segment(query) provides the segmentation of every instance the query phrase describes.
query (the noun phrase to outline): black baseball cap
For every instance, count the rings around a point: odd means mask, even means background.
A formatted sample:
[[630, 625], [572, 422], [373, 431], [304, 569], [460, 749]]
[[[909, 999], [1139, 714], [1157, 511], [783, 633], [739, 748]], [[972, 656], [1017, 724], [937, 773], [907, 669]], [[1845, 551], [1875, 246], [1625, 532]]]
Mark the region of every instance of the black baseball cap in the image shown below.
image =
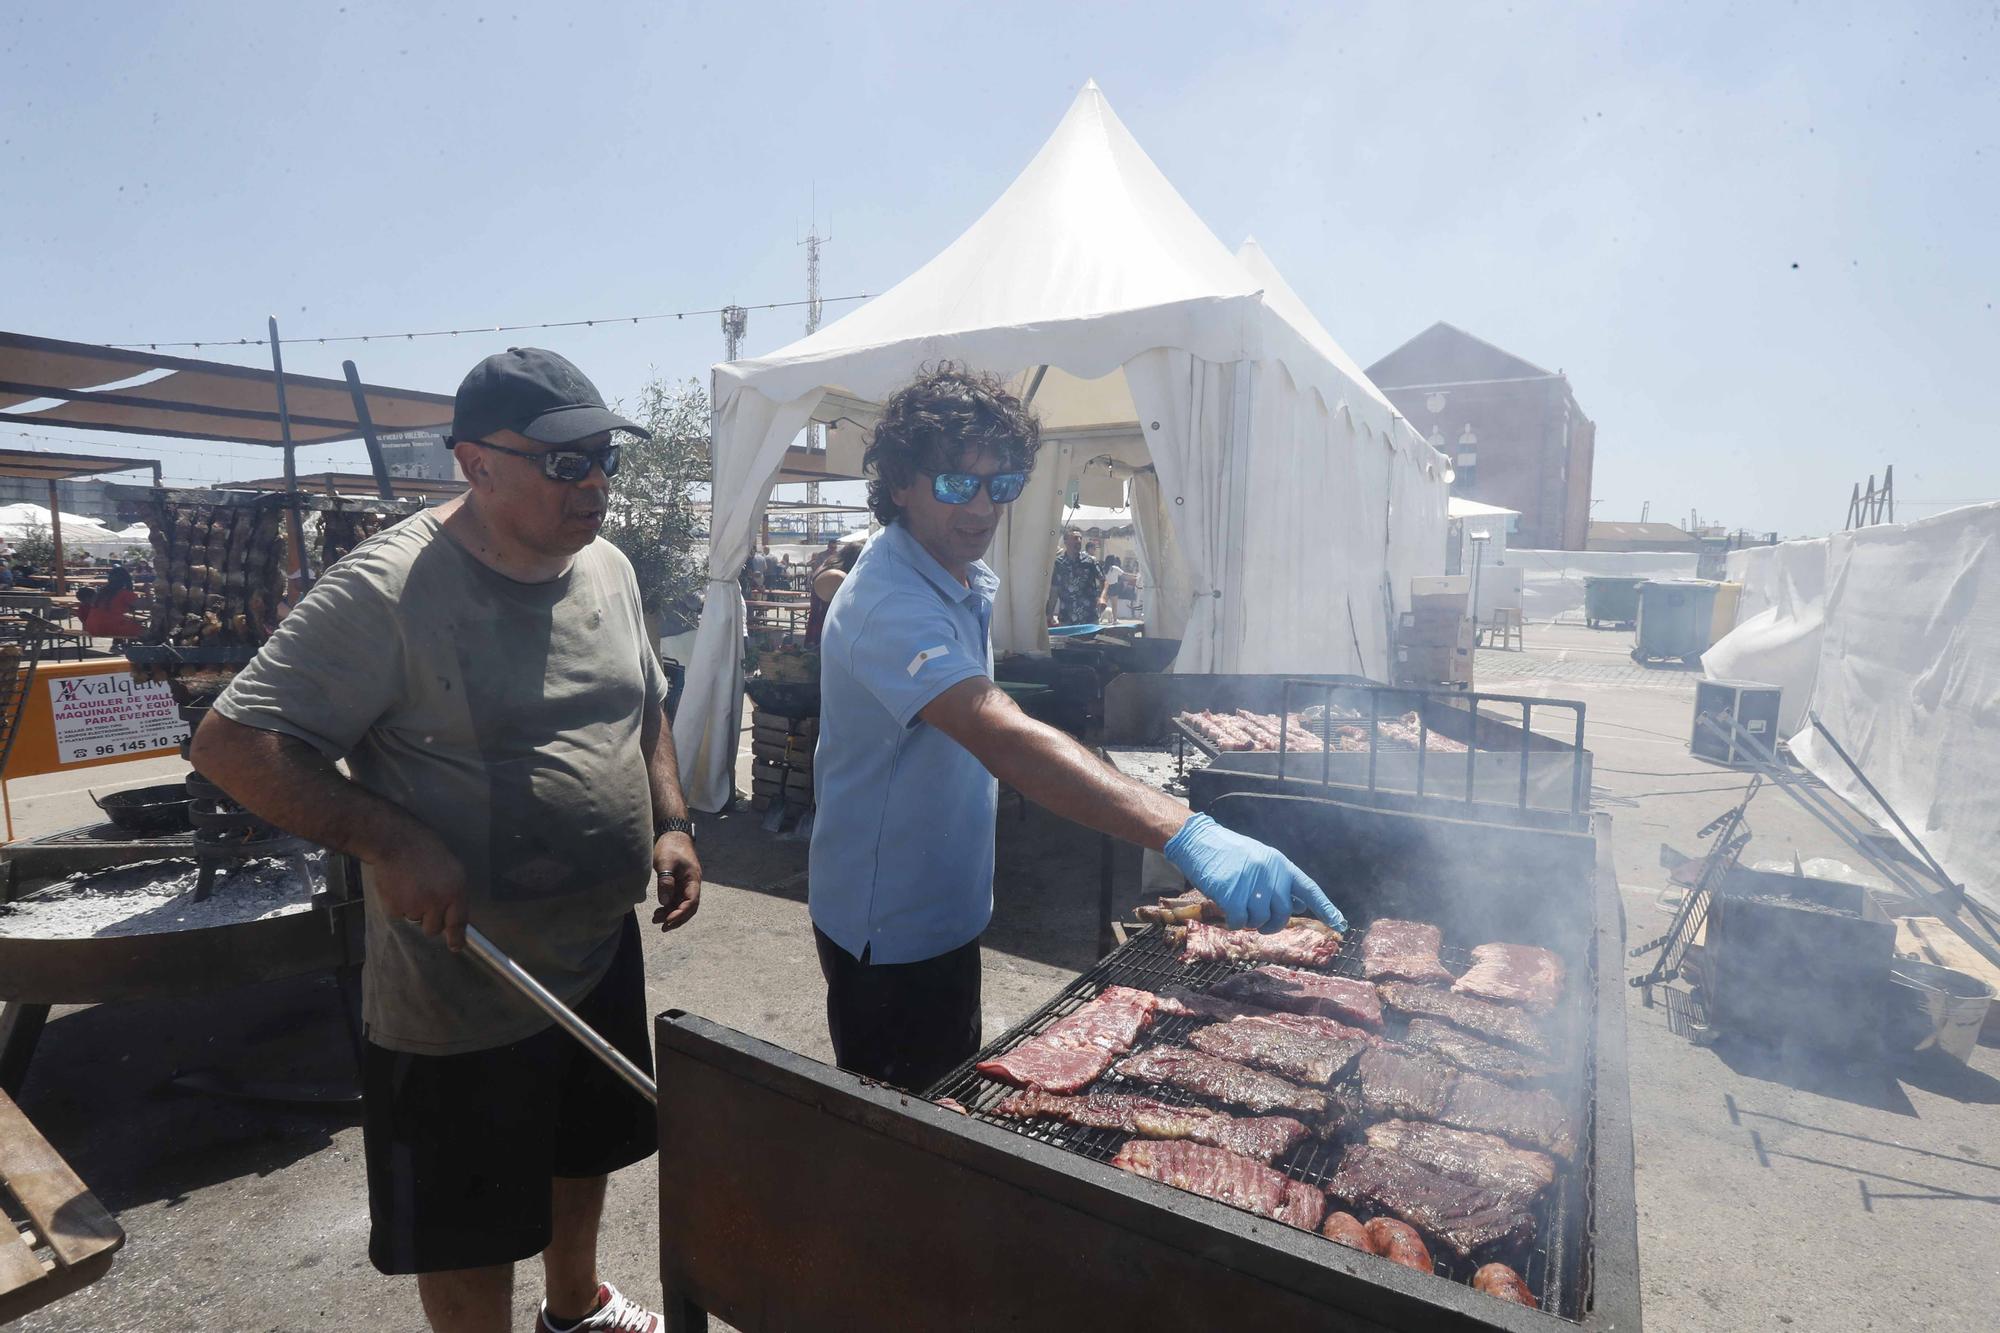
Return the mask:
[[511, 430], [545, 445], [566, 445], [611, 430], [624, 430], [651, 439], [650, 431], [608, 410], [599, 391], [573, 363], [554, 352], [535, 348], [512, 348], [484, 359], [464, 378], [455, 395], [452, 441], [477, 440], [497, 430]]

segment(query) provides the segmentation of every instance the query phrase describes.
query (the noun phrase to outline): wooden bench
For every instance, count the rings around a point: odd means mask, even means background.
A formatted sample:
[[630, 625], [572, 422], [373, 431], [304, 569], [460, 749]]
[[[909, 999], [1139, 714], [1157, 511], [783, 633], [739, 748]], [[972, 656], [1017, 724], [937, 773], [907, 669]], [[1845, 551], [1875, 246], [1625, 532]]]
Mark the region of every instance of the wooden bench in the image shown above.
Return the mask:
[[25, 1225], [15, 1223], [16, 1240], [0, 1234], [0, 1325], [18, 1319], [102, 1277], [125, 1238], [123, 1230], [9, 1097], [0, 1092], [0, 1195], [4, 1195], [10, 1219], [25, 1218]]

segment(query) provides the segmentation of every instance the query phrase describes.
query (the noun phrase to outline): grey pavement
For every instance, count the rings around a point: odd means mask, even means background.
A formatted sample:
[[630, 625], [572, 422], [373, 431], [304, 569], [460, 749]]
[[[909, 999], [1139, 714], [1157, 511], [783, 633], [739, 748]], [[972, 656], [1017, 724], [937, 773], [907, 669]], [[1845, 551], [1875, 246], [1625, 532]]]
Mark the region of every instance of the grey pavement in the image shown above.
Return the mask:
[[[1999, 1049], [1980, 1047], [1971, 1067], [1847, 1068], [1744, 1046], [1697, 1047], [1669, 1031], [1667, 1007], [1644, 1008], [1636, 990], [1628, 998], [1646, 1323], [1655, 1330], [1820, 1329], [1965, 1329], [1993, 1327], [1992, 1287], [2000, 1267]], [[105, 1333], [194, 1325], [227, 1329], [422, 1328], [412, 1283], [377, 1276], [365, 1260], [366, 1206], [355, 1108], [301, 1110], [216, 1101], [164, 1090], [172, 1070], [213, 1063], [266, 1077], [339, 1078], [348, 1072], [331, 983], [309, 979], [194, 999], [69, 1010], [52, 1019], [23, 1094], [22, 1105], [119, 1216], [132, 1238], [107, 1279], [20, 1324], [23, 1329]], [[1695, 830], [1729, 805], [1746, 778], [1688, 756], [1693, 675], [1631, 664], [1629, 633], [1531, 626], [1526, 653], [1480, 652], [1476, 669], [1483, 688], [1587, 702], [1598, 808], [1611, 813], [1630, 944], [1657, 935], [1667, 922], [1659, 844], [1699, 851]], [[647, 938], [649, 997], [655, 1009], [682, 1007], [817, 1058], [828, 1058], [820, 985], [804, 903], [804, 845], [769, 839], [744, 815], [703, 821], [702, 848], [710, 880], [699, 917], [683, 932]], [[986, 954], [987, 1032], [997, 1034], [1093, 961], [1096, 839], [1036, 810], [1018, 820], [1010, 805], [1001, 816], [997, 911]], [[604, 1274], [638, 1296], [658, 1295], [653, 1179], [643, 1165], [614, 1177], [602, 1248]], [[1807, 817], [1768, 792], [1753, 806], [1751, 859], [1838, 854], [1840, 849]], [[53, 777], [15, 784], [15, 813], [24, 833], [67, 827], [90, 814], [78, 779]], [[159, 780], [159, 761], [88, 774], [104, 783]], [[537, 1276], [522, 1267], [516, 1327], [530, 1328]]]

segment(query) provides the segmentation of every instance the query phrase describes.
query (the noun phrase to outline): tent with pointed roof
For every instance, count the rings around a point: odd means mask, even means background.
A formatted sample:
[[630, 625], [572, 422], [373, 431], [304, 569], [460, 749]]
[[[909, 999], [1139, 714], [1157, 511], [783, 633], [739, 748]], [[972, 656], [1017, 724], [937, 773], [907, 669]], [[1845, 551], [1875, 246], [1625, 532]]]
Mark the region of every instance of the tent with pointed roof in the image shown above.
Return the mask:
[[754, 525], [793, 440], [814, 420], [829, 424], [829, 459], [855, 450], [881, 403], [924, 365], [947, 359], [1013, 378], [1043, 422], [1044, 444], [1027, 491], [1009, 510], [987, 560], [1003, 580], [991, 627], [995, 651], [1047, 649], [1044, 604], [1067, 483], [1094, 468], [1128, 475], [1157, 632], [1182, 639], [1177, 671], [1387, 673], [1388, 625], [1407, 595], [1408, 575], [1442, 567], [1446, 464], [1369, 382], [1254, 246], [1232, 255], [1143, 152], [1093, 82], [1084, 87], [1051, 137], [1002, 196], [951, 245], [896, 286], [835, 323], [772, 354], [713, 368], [712, 513], [708, 593], [674, 734], [690, 801], [713, 810], [729, 799], [740, 714], [743, 606], [735, 577], [749, 553]]

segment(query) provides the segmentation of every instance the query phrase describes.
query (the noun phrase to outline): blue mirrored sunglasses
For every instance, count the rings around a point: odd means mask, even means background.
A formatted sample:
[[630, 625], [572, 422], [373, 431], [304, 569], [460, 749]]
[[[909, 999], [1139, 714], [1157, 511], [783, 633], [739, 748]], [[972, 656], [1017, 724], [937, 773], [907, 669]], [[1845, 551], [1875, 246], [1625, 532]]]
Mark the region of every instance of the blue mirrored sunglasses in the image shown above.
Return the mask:
[[1008, 505], [1020, 497], [1028, 479], [1028, 472], [1007, 472], [985, 476], [971, 473], [948, 472], [931, 474], [933, 495], [941, 503], [954, 506], [968, 504], [978, 495], [983, 484], [993, 504]]

